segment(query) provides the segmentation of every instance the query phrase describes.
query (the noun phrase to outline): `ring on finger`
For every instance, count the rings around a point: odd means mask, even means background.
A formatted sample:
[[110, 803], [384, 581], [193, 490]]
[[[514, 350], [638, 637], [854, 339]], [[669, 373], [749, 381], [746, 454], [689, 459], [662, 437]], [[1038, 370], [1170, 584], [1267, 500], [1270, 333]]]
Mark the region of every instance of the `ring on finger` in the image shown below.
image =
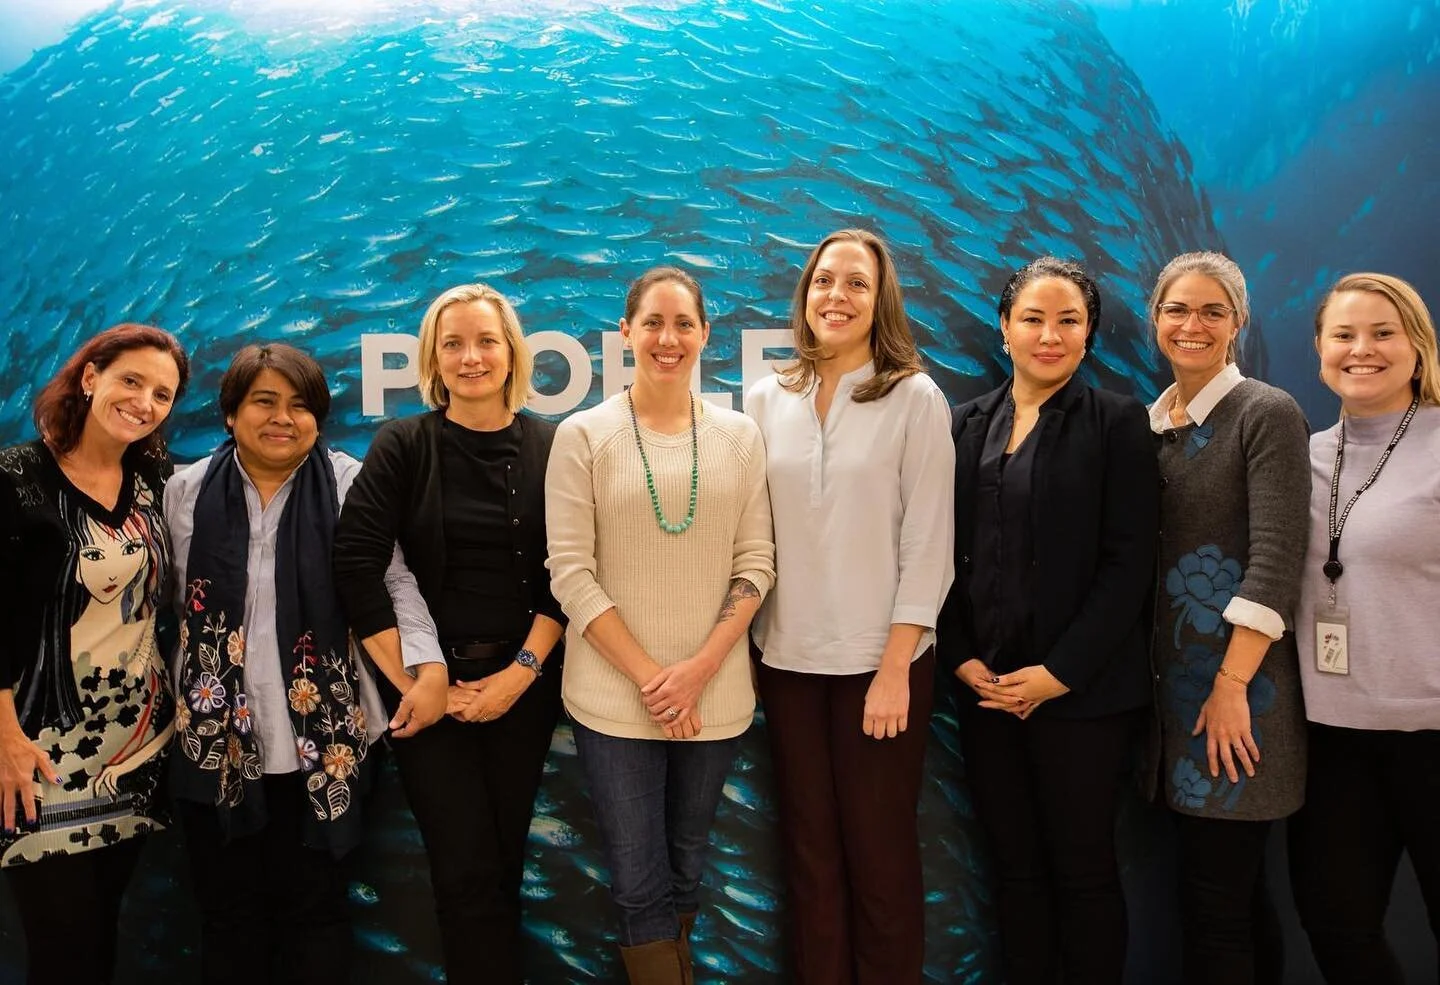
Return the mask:
[[673, 720], [677, 718], [679, 714], [679, 710], [672, 707], [667, 711], [666, 716], [668, 719]]

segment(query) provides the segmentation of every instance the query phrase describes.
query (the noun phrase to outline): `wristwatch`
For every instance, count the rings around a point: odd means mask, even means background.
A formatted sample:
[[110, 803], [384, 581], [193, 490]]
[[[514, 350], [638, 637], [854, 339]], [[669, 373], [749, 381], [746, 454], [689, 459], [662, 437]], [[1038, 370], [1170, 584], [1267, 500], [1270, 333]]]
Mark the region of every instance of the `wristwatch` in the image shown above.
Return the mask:
[[527, 668], [533, 672], [537, 678], [542, 676], [542, 667], [541, 662], [535, 653], [526, 648], [521, 648], [514, 659], [515, 662]]

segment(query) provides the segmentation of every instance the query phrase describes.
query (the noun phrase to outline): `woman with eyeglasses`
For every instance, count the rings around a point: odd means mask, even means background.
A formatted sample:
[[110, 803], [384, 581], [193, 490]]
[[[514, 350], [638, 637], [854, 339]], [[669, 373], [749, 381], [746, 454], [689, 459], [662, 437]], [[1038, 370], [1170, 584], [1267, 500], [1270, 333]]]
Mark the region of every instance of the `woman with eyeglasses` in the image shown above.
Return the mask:
[[1177, 817], [1185, 983], [1241, 984], [1280, 981], [1283, 956], [1280, 926], [1266, 888], [1263, 859], [1271, 823], [1296, 811], [1304, 798], [1305, 722], [1291, 613], [1296, 603], [1306, 542], [1310, 481], [1307, 425], [1297, 403], [1281, 390], [1242, 376], [1236, 363], [1237, 339], [1249, 316], [1245, 279], [1234, 262], [1216, 252], [1176, 256], [1159, 275], [1150, 306], [1159, 349], [1170, 363], [1175, 381], [1151, 407], [1151, 427], [1159, 437], [1162, 515], [1157, 614], [1153, 654], [1158, 682], [1163, 794]]

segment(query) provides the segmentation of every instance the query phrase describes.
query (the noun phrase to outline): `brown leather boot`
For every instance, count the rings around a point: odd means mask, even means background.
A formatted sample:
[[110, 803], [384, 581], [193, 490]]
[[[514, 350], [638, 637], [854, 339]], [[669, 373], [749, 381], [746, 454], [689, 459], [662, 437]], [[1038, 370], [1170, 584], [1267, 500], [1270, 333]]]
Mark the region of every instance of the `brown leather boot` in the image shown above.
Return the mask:
[[691, 980], [686, 977], [689, 960], [683, 960], [680, 940], [663, 940], [627, 947], [622, 945], [620, 949], [630, 985], [686, 985]]
[[680, 927], [681, 931], [679, 941], [683, 980], [683, 985], [694, 985], [694, 966], [691, 948], [691, 936], [698, 916], [698, 912], [679, 913]]

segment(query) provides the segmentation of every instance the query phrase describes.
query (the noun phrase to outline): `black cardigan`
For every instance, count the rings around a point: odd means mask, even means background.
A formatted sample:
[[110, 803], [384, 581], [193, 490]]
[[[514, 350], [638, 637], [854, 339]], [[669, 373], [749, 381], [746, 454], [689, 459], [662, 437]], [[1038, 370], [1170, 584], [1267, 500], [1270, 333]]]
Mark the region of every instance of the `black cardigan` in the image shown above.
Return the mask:
[[[355, 634], [362, 639], [398, 625], [384, 576], [397, 541], [432, 613], [438, 611], [444, 575], [446, 547], [442, 520], [440, 451], [443, 410], [385, 423], [375, 437], [343, 504], [334, 547], [334, 567], [339, 595]], [[556, 425], [522, 413], [516, 417], [521, 429], [516, 496], [510, 498], [510, 518], [516, 551], [521, 560], [521, 596], [530, 614], [539, 612], [563, 624], [565, 619], [549, 588], [544, 501], [545, 474]]]
[[[1153, 700], [1147, 646], [1159, 525], [1159, 471], [1147, 414], [1136, 399], [1089, 387], [1073, 378], [1040, 407], [1042, 417], [1059, 417], [1036, 427], [1031, 497], [1034, 586], [1032, 638], [1036, 657], [1071, 693], [1044, 703], [1036, 713], [1066, 718], [1089, 718], [1143, 707]], [[955, 581], [938, 622], [938, 657], [951, 671], [978, 653], [970, 602], [978, 468], [990, 421], [1010, 392], [1010, 383], [953, 409], [952, 432], [956, 448]]]

